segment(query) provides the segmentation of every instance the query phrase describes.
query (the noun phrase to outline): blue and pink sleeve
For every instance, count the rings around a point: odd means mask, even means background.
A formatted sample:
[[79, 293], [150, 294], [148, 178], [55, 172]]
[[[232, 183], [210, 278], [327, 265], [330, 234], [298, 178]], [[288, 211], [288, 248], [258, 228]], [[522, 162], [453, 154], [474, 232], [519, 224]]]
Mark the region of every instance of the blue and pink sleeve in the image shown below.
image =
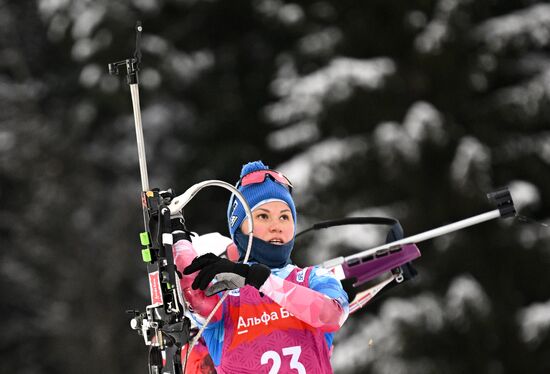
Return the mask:
[[342, 288], [338, 280], [333, 277], [327, 272], [323, 272], [322, 269], [313, 268], [309, 281], [310, 288], [296, 284], [276, 276], [272, 274], [262, 286], [260, 291], [290, 312], [296, 317], [312, 326], [320, 329], [324, 332], [332, 332], [338, 330], [347, 318], [349, 311], [349, 305], [345, 291]]

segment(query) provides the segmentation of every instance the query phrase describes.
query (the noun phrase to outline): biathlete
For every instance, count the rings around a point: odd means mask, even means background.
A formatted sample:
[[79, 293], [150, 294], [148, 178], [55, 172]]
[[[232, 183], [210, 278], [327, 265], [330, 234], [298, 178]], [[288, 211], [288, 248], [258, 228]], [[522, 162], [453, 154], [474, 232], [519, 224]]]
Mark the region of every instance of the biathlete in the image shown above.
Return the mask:
[[[290, 256], [293, 248], [296, 231], [296, 209], [291, 194], [292, 184], [280, 173], [270, 169], [259, 160], [243, 166], [237, 186], [244, 196], [252, 211], [254, 227], [250, 261], [246, 264], [231, 261], [209, 253], [198, 257], [189, 240], [179, 240], [173, 245], [176, 267], [184, 273], [180, 280], [181, 288], [188, 303], [195, 323], [201, 325], [220, 299], [222, 290], [233, 288], [204, 331], [203, 338], [218, 373], [333, 373], [330, 361], [334, 332], [338, 330], [347, 318], [349, 309], [348, 297], [341, 284], [329, 271], [318, 267], [299, 268], [291, 263]], [[242, 261], [245, 255], [249, 229], [244, 207], [233, 195], [229, 202], [227, 213], [229, 232]]]

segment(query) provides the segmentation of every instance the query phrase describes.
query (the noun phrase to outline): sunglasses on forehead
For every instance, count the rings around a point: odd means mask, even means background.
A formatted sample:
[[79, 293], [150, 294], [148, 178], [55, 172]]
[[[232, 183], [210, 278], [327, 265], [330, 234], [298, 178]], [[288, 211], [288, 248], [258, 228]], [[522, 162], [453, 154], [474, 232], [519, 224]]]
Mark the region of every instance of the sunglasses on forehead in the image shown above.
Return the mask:
[[248, 185], [256, 184], [264, 182], [266, 178], [270, 178], [276, 182], [285, 186], [291, 193], [293, 186], [289, 179], [279, 172], [274, 170], [258, 170], [245, 175], [241, 178], [237, 184], [237, 188], [240, 186], [244, 187]]

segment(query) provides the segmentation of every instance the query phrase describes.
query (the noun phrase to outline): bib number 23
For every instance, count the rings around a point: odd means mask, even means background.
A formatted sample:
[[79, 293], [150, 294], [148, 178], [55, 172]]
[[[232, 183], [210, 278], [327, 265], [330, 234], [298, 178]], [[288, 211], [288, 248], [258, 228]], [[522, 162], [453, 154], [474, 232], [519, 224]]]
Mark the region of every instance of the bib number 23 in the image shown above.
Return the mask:
[[[306, 370], [303, 364], [299, 362], [299, 358], [301, 353], [301, 346], [294, 346], [290, 347], [286, 347], [282, 349], [283, 356], [292, 356], [289, 364], [291, 369], [297, 370], [297, 374], [306, 374]], [[266, 351], [261, 357], [261, 364], [264, 365], [268, 364], [271, 360], [272, 364], [269, 374], [278, 374], [280, 370], [282, 361], [280, 356], [278, 352], [274, 351]]]

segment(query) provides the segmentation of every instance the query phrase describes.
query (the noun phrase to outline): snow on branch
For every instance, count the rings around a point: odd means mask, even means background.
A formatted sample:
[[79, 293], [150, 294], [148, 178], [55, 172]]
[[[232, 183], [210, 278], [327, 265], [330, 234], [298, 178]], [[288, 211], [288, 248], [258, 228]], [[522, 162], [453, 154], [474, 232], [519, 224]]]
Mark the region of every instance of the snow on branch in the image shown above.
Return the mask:
[[525, 308], [518, 313], [517, 320], [520, 330], [520, 336], [522, 340], [532, 346], [538, 346], [544, 339], [548, 337], [548, 333], [550, 330], [550, 301], [543, 303], [535, 303]]
[[526, 45], [530, 45], [538, 48], [546, 46], [550, 43], [550, 4], [536, 4], [526, 9], [510, 14], [490, 19], [478, 27], [474, 31], [474, 37], [485, 44], [488, 48], [494, 52], [500, 52], [508, 48], [522, 48]]
[[451, 36], [451, 22], [454, 16], [460, 13], [463, 9], [465, 5], [473, 3], [471, 0], [439, 0], [436, 6], [433, 19], [429, 22], [423, 31], [419, 34], [415, 40], [415, 48], [422, 53], [438, 53], [441, 49], [443, 45]]
[[388, 77], [394, 74], [396, 70], [395, 64], [390, 58], [380, 58], [364, 60], [343, 57], [339, 57], [332, 60], [328, 66], [303, 77], [297, 76], [292, 61], [286, 61], [279, 70], [278, 76], [272, 84], [272, 91], [282, 100], [267, 107], [265, 111], [268, 121], [281, 126], [307, 119], [314, 120], [323, 110], [323, 106], [328, 102], [340, 102], [346, 100], [352, 93], [354, 88], [360, 88], [370, 90], [381, 89]]

